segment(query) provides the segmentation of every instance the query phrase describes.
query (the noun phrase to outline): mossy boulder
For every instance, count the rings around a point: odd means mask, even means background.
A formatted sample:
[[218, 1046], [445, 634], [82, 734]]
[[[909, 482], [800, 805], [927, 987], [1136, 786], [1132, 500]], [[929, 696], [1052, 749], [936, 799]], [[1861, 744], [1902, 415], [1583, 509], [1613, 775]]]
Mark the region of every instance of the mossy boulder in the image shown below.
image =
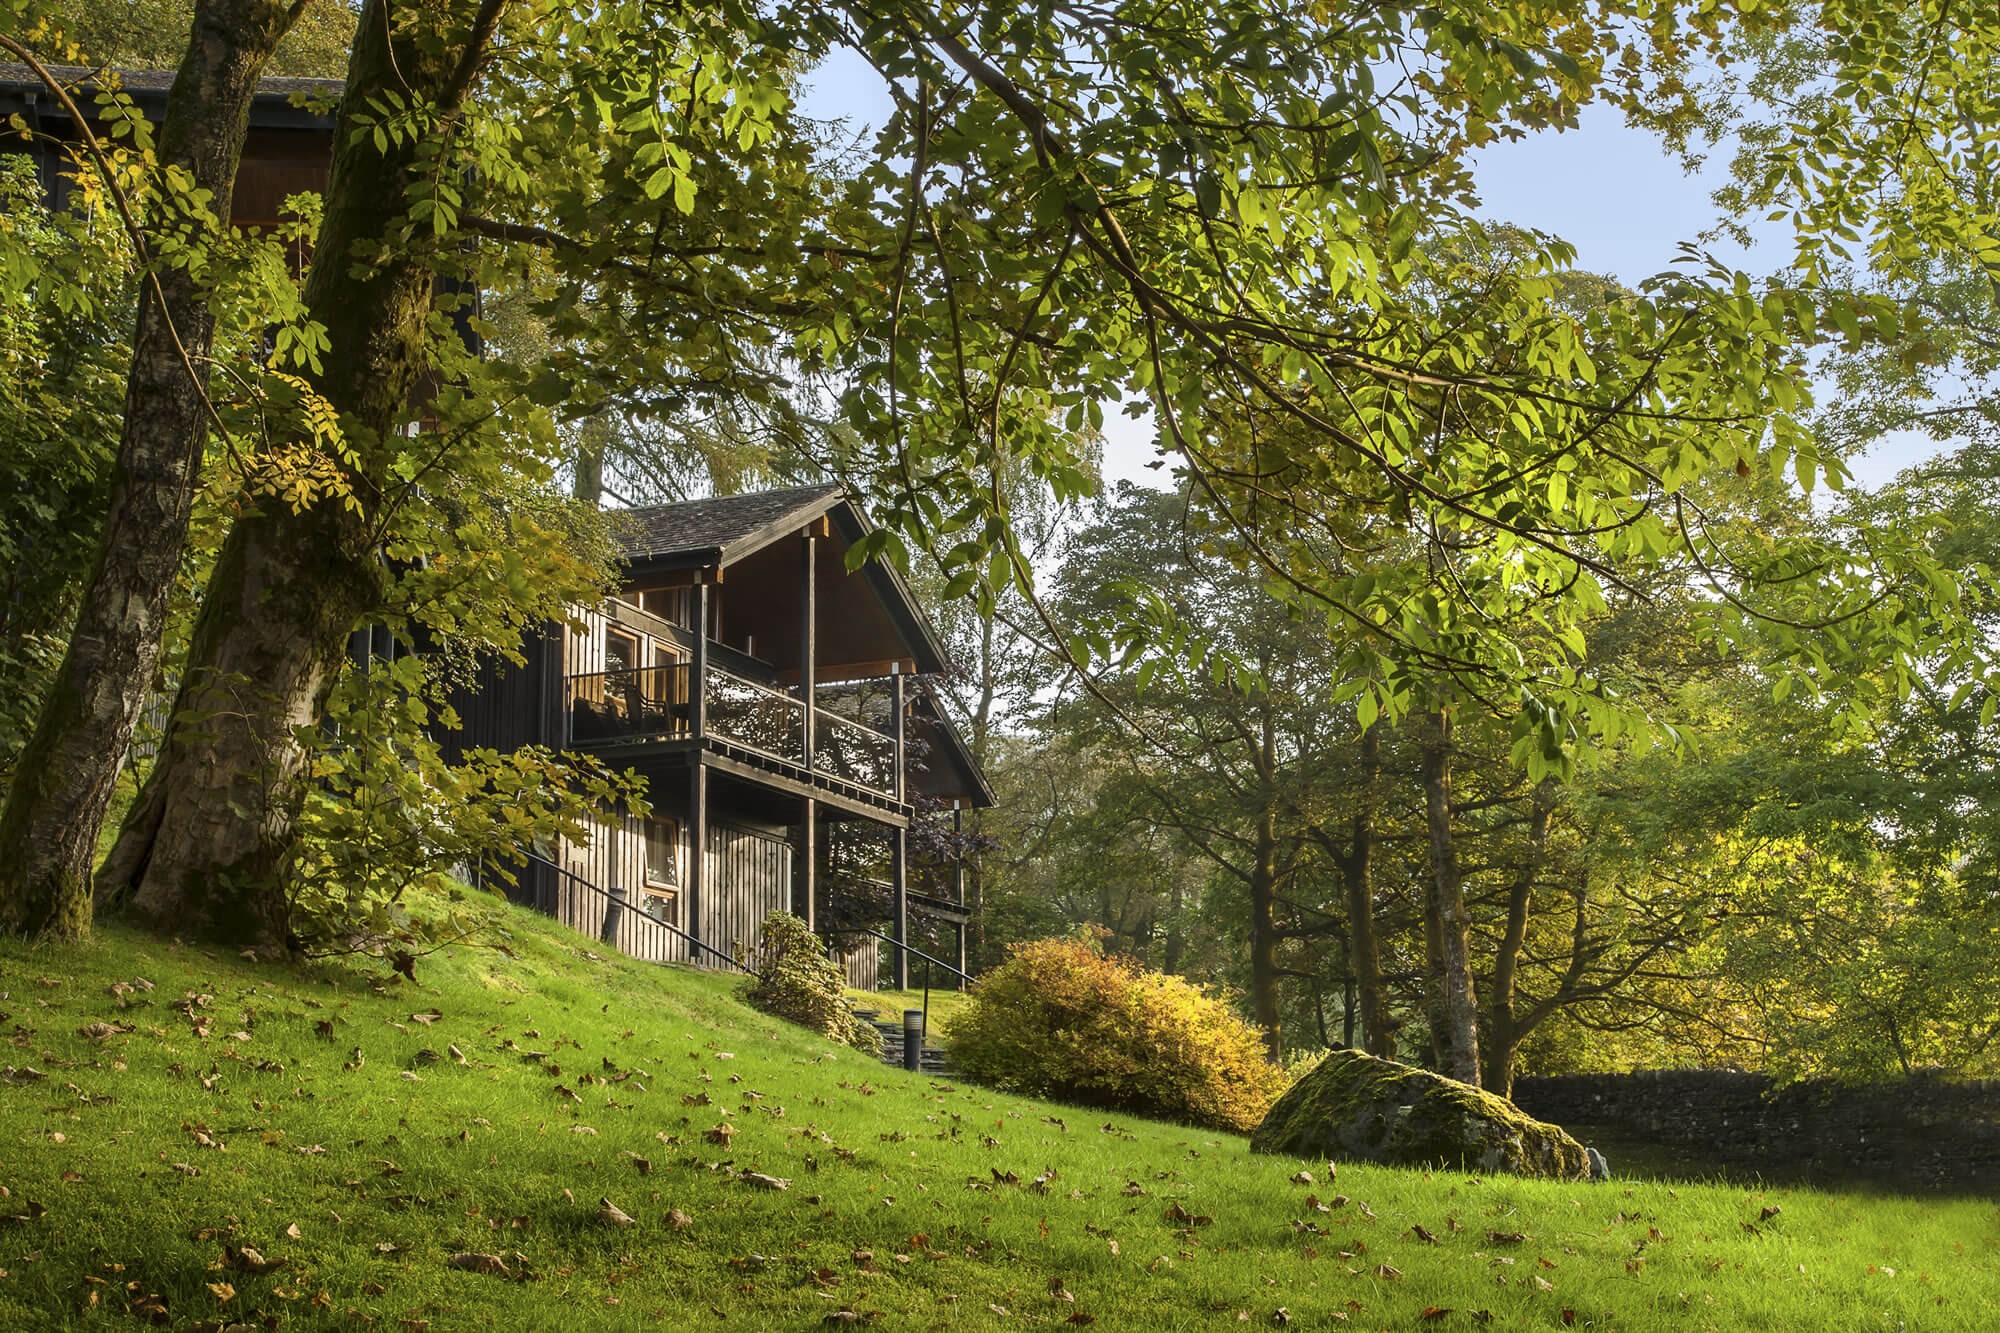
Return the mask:
[[1252, 1151], [1306, 1158], [1325, 1157], [1413, 1167], [1440, 1166], [1484, 1173], [1506, 1172], [1529, 1177], [1581, 1180], [1591, 1175], [1586, 1148], [1558, 1127], [1532, 1119], [1503, 1098], [1442, 1076], [1356, 1052], [1336, 1051], [1304, 1075], [1276, 1102], [1251, 1137]]

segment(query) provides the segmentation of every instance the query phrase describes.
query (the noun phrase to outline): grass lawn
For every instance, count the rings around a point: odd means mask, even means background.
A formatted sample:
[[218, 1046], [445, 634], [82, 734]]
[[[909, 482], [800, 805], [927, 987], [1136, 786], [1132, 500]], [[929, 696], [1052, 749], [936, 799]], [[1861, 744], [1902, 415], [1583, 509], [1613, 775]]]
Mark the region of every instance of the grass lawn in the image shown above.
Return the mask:
[[[873, 992], [849, 989], [848, 996], [859, 1007], [876, 1010], [879, 1016], [878, 1021], [900, 1026], [904, 1010], [924, 1010], [926, 1003], [925, 991], [920, 988], [905, 991], [885, 990]], [[967, 996], [954, 990], [934, 989], [928, 995], [928, 1045], [948, 1048], [948, 1034], [944, 1029], [949, 1018], [965, 1005]]]
[[1128, 1329], [1308, 1328], [1979, 1329], [2000, 1317], [2000, 1213], [1993, 1205], [1659, 1184], [1558, 1185], [1368, 1168], [1252, 1157], [1241, 1139], [959, 1087], [891, 1070], [758, 1015], [735, 1000], [732, 979], [630, 963], [525, 912], [506, 917], [512, 955], [466, 948], [424, 960], [416, 986], [357, 965], [299, 973], [110, 928], [80, 950], [0, 949], [0, 1238], [0, 1330], [134, 1325], [134, 1313], [172, 1327], [433, 1329], [805, 1328], [868, 1322], [899, 1329], [1081, 1325]]

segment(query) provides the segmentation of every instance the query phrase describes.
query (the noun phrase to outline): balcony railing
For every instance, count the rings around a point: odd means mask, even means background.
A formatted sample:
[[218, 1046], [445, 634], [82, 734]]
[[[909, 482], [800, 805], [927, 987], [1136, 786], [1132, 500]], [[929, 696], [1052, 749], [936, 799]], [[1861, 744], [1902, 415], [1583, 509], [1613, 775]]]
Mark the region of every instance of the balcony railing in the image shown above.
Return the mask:
[[[573, 744], [686, 740], [694, 739], [698, 685], [707, 735], [804, 770], [808, 767], [805, 740], [806, 709], [800, 698], [710, 664], [701, 683], [688, 663], [567, 676], [570, 737]], [[811, 772], [889, 795], [896, 793], [897, 749], [895, 740], [877, 729], [835, 713], [816, 709]]]
[[807, 759], [804, 740], [805, 708], [801, 700], [710, 665], [707, 675], [706, 719], [709, 730], [721, 738], [802, 767]]
[[894, 792], [896, 779], [896, 746], [893, 738], [871, 727], [833, 713], [815, 709], [814, 769], [879, 791]]

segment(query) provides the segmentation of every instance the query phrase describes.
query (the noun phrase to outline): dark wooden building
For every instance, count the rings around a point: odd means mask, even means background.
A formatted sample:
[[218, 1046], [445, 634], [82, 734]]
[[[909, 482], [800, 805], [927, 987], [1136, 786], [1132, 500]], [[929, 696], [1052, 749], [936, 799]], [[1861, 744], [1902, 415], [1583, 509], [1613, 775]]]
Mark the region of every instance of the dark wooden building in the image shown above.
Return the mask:
[[[757, 950], [759, 923], [772, 908], [789, 907], [835, 939], [857, 984], [908, 980], [942, 936], [964, 972], [962, 868], [909, 854], [912, 819], [955, 819], [992, 796], [964, 744], [919, 678], [944, 669], [943, 651], [905, 583], [880, 562], [848, 572], [845, 556], [867, 523], [840, 488], [829, 484], [626, 512], [624, 588], [605, 606], [576, 609], [572, 625], [551, 627], [526, 646], [526, 667], [491, 666], [457, 709], [466, 726], [447, 747], [544, 745], [585, 751], [646, 777], [652, 811], [645, 817], [608, 809], [588, 844], [559, 846], [522, 867], [518, 893], [573, 925], [641, 957], [701, 963]], [[287, 195], [325, 191], [339, 81], [267, 78], [256, 97], [229, 215], [236, 226], [267, 227], [281, 220]], [[0, 134], [0, 148], [32, 153], [50, 203], [63, 204], [83, 141], [70, 113], [25, 66], [0, 64], [0, 117], [20, 116], [31, 136]], [[174, 76], [168, 71], [121, 71], [114, 80], [142, 114], [160, 120]], [[53, 71], [100, 134], [97, 70], [60, 66]], [[469, 347], [479, 345], [465, 318], [472, 297], [452, 304]], [[364, 656], [381, 636], [362, 630], [355, 641]]]
[[[246, 141], [231, 202], [230, 221], [240, 226], [271, 226], [283, 220], [283, 202], [289, 195], [324, 192], [329, 174], [333, 120], [323, 108], [339, 97], [343, 82], [336, 80], [272, 77], [263, 80], [253, 101]], [[19, 116], [32, 137], [26, 142], [14, 133], [0, 132], [0, 147], [34, 153], [46, 196], [57, 206], [67, 199], [73, 154], [82, 155], [82, 136], [65, 107], [25, 65], [0, 63], [0, 122]], [[156, 123], [162, 118], [174, 75], [172, 71], [132, 70], [117, 72], [115, 83], [141, 113]], [[54, 66], [49, 71], [70, 90], [71, 98], [101, 136], [108, 132], [95, 98], [106, 79], [98, 70], [79, 66]]]
[[699, 963], [755, 952], [764, 915], [785, 907], [834, 937], [857, 985], [888, 981], [901, 988], [925, 966], [930, 941], [948, 934], [957, 971], [964, 972], [963, 868], [952, 860], [913, 863], [908, 840], [913, 818], [958, 821], [966, 808], [991, 805], [991, 793], [965, 745], [920, 677], [944, 670], [943, 650], [907, 586], [888, 566], [873, 560], [850, 572], [846, 555], [868, 524], [840, 487], [823, 484], [622, 512], [624, 570], [619, 595], [531, 643], [526, 666], [492, 665], [460, 706], [460, 743], [508, 749], [534, 743], [586, 752], [647, 778], [649, 814], [607, 810], [588, 845], [564, 845], [523, 869], [520, 896], [639, 957]]

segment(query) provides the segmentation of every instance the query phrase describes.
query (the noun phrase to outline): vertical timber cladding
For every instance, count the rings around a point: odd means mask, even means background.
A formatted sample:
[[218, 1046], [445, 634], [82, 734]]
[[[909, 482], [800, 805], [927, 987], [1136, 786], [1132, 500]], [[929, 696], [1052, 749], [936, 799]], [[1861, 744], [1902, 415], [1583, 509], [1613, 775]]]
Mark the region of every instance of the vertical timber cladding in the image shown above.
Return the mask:
[[701, 937], [704, 943], [731, 955], [750, 959], [762, 946], [760, 923], [771, 911], [792, 909], [794, 848], [788, 830], [711, 823], [708, 832]]
[[880, 949], [878, 942], [871, 937], [863, 936], [858, 943], [847, 941], [848, 951], [834, 953], [835, 960], [845, 973], [847, 986], [855, 990], [872, 991], [879, 989], [879, 971]]
[[[524, 660], [519, 666], [496, 654], [482, 654], [469, 677], [451, 685], [445, 699], [460, 721], [456, 731], [436, 727], [432, 733], [446, 762], [460, 764], [469, 750], [488, 747], [505, 754], [533, 744], [560, 748], [567, 739], [562, 667], [566, 630], [559, 622], [526, 629], [519, 647]], [[558, 901], [558, 876], [541, 864], [529, 863], [512, 865], [518, 883], [506, 891], [509, 899], [541, 907]]]
[[[595, 892], [572, 879], [562, 876], [558, 899], [560, 920], [579, 932], [601, 940], [614, 887], [622, 891], [622, 907], [618, 910], [613, 945], [628, 955], [651, 962], [691, 962], [690, 951], [683, 937], [656, 923], [656, 919], [686, 931], [678, 886], [681, 882], [679, 828], [628, 815], [599, 817], [588, 846], [563, 842], [561, 864], [581, 880], [605, 892]], [[649, 856], [649, 836], [656, 844], [663, 834], [672, 850], [664, 866], [655, 846]]]
[[[625, 891], [614, 942], [622, 952], [647, 960], [715, 965], [715, 959], [695, 956], [683, 938], [652, 923], [653, 914], [683, 931], [693, 931], [682, 893], [662, 893], [668, 874], [656, 846], [664, 833], [674, 849], [672, 875], [675, 886], [685, 885], [686, 835], [677, 825], [625, 816], [599, 818], [588, 846], [563, 843], [561, 865], [577, 877], [608, 892], [614, 885]], [[702, 942], [729, 955], [749, 959], [761, 946], [761, 922], [770, 911], [790, 909], [793, 879], [793, 847], [785, 831], [713, 824], [708, 831], [706, 898], [698, 935]], [[602, 938], [608, 899], [565, 877], [558, 888], [558, 916], [567, 926], [593, 938]], [[656, 845], [649, 856], [649, 833]]]

